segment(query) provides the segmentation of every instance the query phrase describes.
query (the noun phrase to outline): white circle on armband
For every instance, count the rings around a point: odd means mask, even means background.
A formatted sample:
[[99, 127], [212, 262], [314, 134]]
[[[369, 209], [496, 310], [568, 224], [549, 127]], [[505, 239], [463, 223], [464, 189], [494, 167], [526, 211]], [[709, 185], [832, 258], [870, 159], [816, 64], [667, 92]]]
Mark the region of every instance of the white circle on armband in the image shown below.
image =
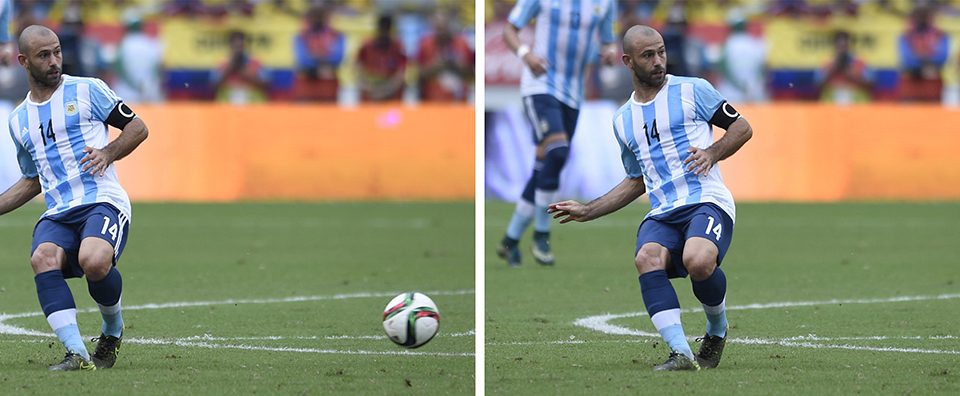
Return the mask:
[[134, 113], [125, 103], [120, 103], [118, 107], [118, 109], [121, 115], [128, 118], [133, 118], [135, 114]]
[[737, 118], [740, 116], [738, 112], [735, 111], [729, 103], [725, 103], [722, 107], [724, 113], [728, 116], [732, 118]]

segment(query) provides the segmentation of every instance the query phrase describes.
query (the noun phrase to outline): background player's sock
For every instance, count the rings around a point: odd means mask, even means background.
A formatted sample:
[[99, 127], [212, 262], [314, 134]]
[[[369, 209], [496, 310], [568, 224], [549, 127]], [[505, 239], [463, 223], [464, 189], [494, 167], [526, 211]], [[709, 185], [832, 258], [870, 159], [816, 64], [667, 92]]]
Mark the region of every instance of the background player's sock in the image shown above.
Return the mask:
[[511, 219], [506, 233], [506, 237], [511, 239], [514, 243], [519, 240], [522, 235], [533, 219], [534, 213], [534, 205], [524, 199], [520, 199], [517, 203], [515, 210]]
[[703, 305], [707, 320], [707, 335], [724, 337], [726, 336], [727, 322], [725, 311], [726, 276], [720, 267], [716, 267], [710, 277], [701, 281], [692, 280], [692, 286], [694, 294]]
[[65, 347], [70, 352], [79, 354], [89, 360], [89, 354], [82, 340], [76, 320], [76, 309], [74, 299], [61, 271], [55, 270], [35, 275], [35, 280], [39, 302], [49, 324]]
[[116, 337], [120, 337], [123, 327], [120, 300], [122, 288], [122, 279], [118, 270], [114, 266], [104, 278], [98, 281], [88, 281], [88, 289], [90, 294], [99, 305], [103, 322], [102, 328], [103, 334]]
[[549, 233], [552, 221], [552, 215], [546, 212], [548, 205], [556, 201], [557, 190], [549, 191], [538, 189], [535, 192], [534, 225], [534, 230], [541, 233]]
[[672, 351], [682, 353], [691, 359], [695, 358], [686, 338], [680, 322], [680, 305], [675, 291], [669, 281], [666, 271], [658, 270], [641, 274], [639, 280], [644, 303], [654, 325]]

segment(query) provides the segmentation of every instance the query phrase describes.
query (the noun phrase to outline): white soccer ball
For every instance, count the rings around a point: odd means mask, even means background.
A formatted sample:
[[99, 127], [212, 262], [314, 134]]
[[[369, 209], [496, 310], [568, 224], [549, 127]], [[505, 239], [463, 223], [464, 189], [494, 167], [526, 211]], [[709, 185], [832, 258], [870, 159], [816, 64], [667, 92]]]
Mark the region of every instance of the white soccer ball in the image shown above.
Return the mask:
[[410, 348], [417, 348], [427, 343], [437, 334], [439, 327], [439, 312], [435, 303], [425, 294], [417, 292], [407, 292], [394, 297], [385, 307], [383, 317], [383, 327], [389, 339], [398, 345]]

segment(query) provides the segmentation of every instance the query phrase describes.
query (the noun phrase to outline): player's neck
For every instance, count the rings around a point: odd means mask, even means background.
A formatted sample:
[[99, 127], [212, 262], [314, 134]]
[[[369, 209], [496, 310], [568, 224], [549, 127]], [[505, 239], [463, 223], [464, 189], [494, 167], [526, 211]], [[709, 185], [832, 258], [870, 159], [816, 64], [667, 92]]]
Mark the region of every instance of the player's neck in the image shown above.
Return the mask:
[[58, 83], [52, 86], [48, 86], [35, 81], [31, 78], [29, 85], [30, 87], [29, 97], [32, 102], [41, 103], [50, 99], [54, 93], [64, 81], [62, 74]]
[[634, 77], [634, 87], [633, 100], [634, 100], [640, 103], [646, 103], [654, 99], [666, 83], [666, 77], [661, 84], [655, 86], [642, 83], [638, 81]]

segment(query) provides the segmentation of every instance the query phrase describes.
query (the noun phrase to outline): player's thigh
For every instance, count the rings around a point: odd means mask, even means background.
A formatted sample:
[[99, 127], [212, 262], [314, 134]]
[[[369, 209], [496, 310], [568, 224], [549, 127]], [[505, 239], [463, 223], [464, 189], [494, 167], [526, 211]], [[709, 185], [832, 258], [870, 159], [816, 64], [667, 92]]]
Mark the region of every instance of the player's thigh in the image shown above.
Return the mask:
[[72, 225], [60, 222], [47, 218], [42, 218], [35, 226], [31, 248], [31, 263], [36, 273], [48, 271], [51, 267], [61, 269], [66, 277], [77, 277], [82, 275], [78, 268], [73, 268], [69, 265], [72, 257], [76, 257], [80, 242], [76, 229]]
[[[670, 277], [685, 276], [679, 256], [682, 250], [684, 240], [682, 231], [674, 225], [654, 219], [648, 218], [643, 221], [638, 229], [635, 247], [635, 260], [638, 271], [642, 273], [657, 269], [665, 269]], [[653, 256], [659, 260], [657, 265], [651, 265], [650, 260]]]
[[85, 263], [89, 258], [99, 262], [105, 258], [109, 260], [110, 264], [116, 264], [125, 247], [129, 229], [129, 222], [125, 215], [110, 204], [99, 204], [95, 207], [90, 209], [87, 213], [80, 231], [80, 236], [82, 243], [80, 247], [80, 257]]
[[562, 105], [563, 104], [551, 95], [539, 94], [524, 97], [524, 107], [526, 115], [532, 127], [533, 133], [533, 142], [539, 146], [549, 136], [557, 134], [561, 134], [563, 139], [567, 139], [568, 132], [565, 126]]
[[721, 209], [715, 205], [709, 204], [704, 204], [698, 206], [688, 222], [684, 238], [683, 258], [685, 265], [703, 265], [703, 263], [720, 265], [732, 241], [734, 226], [732, 219]]

